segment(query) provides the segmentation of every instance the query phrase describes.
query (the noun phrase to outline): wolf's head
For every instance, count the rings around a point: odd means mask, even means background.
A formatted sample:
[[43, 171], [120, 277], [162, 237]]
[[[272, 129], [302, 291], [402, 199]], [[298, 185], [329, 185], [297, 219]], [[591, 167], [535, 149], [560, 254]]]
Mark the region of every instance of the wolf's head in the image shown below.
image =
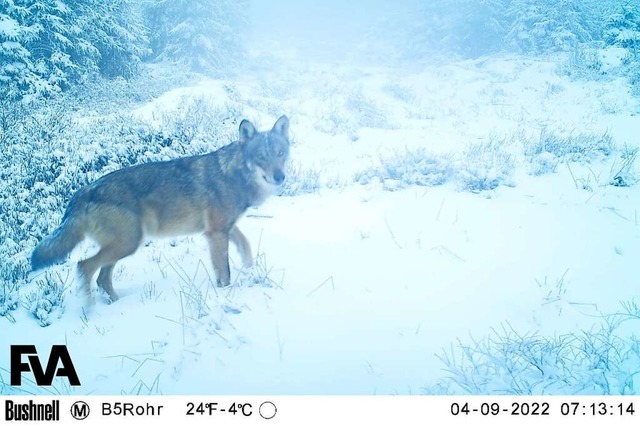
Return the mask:
[[239, 130], [239, 140], [242, 146], [246, 164], [254, 174], [257, 183], [266, 189], [272, 189], [282, 184], [285, 178], [284, 168], [289, 156], [289, 142], [288, 135], [289, 121], [287, 117], [283, 115], [277, 120], [272, 129], [266, 132], [258, 132], [250, 121], [245, 119], [240, 123]]

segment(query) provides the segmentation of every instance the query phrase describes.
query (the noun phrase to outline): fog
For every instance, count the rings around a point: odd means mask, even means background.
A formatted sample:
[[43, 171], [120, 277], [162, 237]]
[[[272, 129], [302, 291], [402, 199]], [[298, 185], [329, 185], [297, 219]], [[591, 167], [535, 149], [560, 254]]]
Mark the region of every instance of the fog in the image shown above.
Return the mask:
[[346, 2], [335, 0], [322, 1], [266, 0], [251, 0], [249, 7], [249, 43], [252, 48], [258, 49], [273, 45], [288, 49], [294, 50], [297, 56], [305, 59], [320, 58], [349, 59], [378, 57], [382, 54], [389, 53], [412, 12], [418, 12], [417, 2], [404, 0], [393, 2], [381, 0], [373, 0]]
[[250, 41], [249, 46], [255, 49], [266, 48], [269, 44], [291, 49], [301, 58], [364, 59], [385, 62], [395, 59], [425, 60], [436, 56], [447, 59], [480, 57], [504, 53], [536, 56], [545, 53], [579, 49], [590, 43], [601, 41], [625, 44], [625, 40], [616, 40], [616, 34], [632, 34], [623, 38], [636, 40], [637, 30], [619, 33], [618, 23], [628, 29], [635, 28], [633, 11], [620, 14], [620, 2], [591, 0], [577, 1], [548, 0], [534, 3], [523, 0], [436, 0], [426, 1], [412, 0], [390, 1], [375, 0], [348, 2], [336, 1], [249, 0], [249, 22], [243, 31]]
[[[640, 2], [636, 0], [414, 0], [304, 1], [286, 0], [0, 1], [0, 333], [7, 345], [67, 346], [83, 385], [76, 388], [63, 376], [44, 388], [25, 376], [22, 388], [9, 385], [10, 351], [0, 351], [0, 394], [143, 395], [414, 395], [418, 394], [577, 395], [635, 394], [640, 387], [638, 280], [640, 173]], [[188, 231], [190, 222], [203, 228], [193, 234], [140, 238], [149, 227]], [[382, 418], [380, 410], [351, 409], [363, 425]], [[91, 277], [76, 272], [106, 259], [102, 269]], [[81, 236], [97, 233], [107, 244], [85, 240], [69, 253]], [[222, 251], [210, 251], [212, 235], [221, 236]], [[48, 269], [38, 260], [36, 247], [45, 247]]]

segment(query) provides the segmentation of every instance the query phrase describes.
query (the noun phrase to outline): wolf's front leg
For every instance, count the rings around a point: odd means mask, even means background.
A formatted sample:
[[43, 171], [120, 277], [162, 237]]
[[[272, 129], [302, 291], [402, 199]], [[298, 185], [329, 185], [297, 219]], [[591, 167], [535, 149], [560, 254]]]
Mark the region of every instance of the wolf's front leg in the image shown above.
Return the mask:
[[244, 234], [243, 234], [235, 224], [230, 231], [230, 239], [236, 246], [241, 255], [244, 268], [250, 268], [253, 264], [253, 257], [252, 257], [250, 244], [248, 240]]
[[230, 284], [229, 250], [229, 232], [217, 231], [215, 232], [209, 232], [205, 234], [209, 245], [211, 259], [216, 277], [216, 282], [218, 287], [224, 287]]

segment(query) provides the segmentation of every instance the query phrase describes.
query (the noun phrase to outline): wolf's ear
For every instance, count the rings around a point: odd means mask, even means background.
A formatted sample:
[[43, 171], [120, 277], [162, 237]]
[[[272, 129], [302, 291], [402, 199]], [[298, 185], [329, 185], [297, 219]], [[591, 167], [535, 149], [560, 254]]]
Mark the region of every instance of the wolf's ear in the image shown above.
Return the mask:
[[239, 126], [239, 138], [240, 142], [245, 142], [253, 138], [256, 132], [254, 125], [249, 121], [247, 119], [243, 119]]
[[284, 137], [284, 138], [288, 139], [289, 120], [288, 120], [287, 116], [283, 115], [276, 121], [271, 131], [276, 133]]

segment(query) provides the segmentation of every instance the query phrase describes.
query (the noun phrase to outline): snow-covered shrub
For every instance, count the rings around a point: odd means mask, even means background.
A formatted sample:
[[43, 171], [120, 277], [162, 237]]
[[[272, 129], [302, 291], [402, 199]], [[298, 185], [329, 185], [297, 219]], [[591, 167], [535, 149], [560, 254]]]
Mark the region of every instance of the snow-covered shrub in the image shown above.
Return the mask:
[[308, 193], [315, 193], [321, 188], [320, 177], [320, 171], [314, 168], [304, 167], [296, 163], [292, 162], [287, 171], [285, 180], [282, 185], [279, 191], [279, 195], [286, 196], [293, 196]]
[[355, 121], [359, 127], [380, 128], [389, 128], [388, 112], [372, 98], [367, 96], [362, 88], [352, 89], [346, 96], [345, 106], [348, 111], [354, 115]]
[[30, 110], [29, 106], [11, 99], [11, 95], [9, 93], [9, 88], [0, 86], [0, 149], [3, 149], [9, 142], [16, 140], [20, 137], [21, 123], [28, 118]]
[[428, 152], [424, 147], [410, 150], [397, 151], [392, 155], [383, 159], [381, 163], [385, 179], [390, 179], [397, 180], [409, 185], [430, 186], [435, 186], [443, 184], [451, 178], [452, 172], [451, 165], [449, 157]]
[[182, 98], [174, 110], [159, 113], [156, 136], [162, 146], [171, 147], [181, 155], [188, 155], [199, 154], [210, 151], [237, 139], [237, 127], [241, 119], [242, 113], [239, 105], [228, 103], [222, 108], [214, 106], [205, 98], [200, 97], [194, 98]]
[[567, 58], [563, 63], [559, 64], [559, 73], [573, 78], [577, 78], [596, 79], [602, 76], [602, 68], [603, 64], [597, 49], [587, 46], [581, 46], [570, 51]]
[[391, 82], [384, 85], [384, 90], [391, 94], [395, 98], [409, 104], [413, 104], [416, 102], [417, 98], [416, 90], [408, 84], [404, 84], [397, 82]]
[[410, 149], [406, 148], [402, 150], [398, 150], [387, 156], [380, 158], [380, 164], [359, 172], [354, 176], [354, 180], [361, 184], [367, 184], [374, 180], [379, 180], [387, 190], [398, 190], [409, 185], [428, 186], [436, 186], [441, 185], [451, 180], [455, 173], [452, 165], [450, 156], [433, 153], [424, 148], [416, 148]]
[[463, 153], [456, 170], [458, 185], [463, 189], [468, 191], [475, 192], [494, 189], [501, 185], [513, 186], [512, 176], [515, 169], [515, 159], [513, 154], [506, 149], [507, 140], [490, 139], [491, 140], [469, 146]]
[[0, 197], [0, 238], [3, 242], [0, 246], [0, 281], [17, 282], [25, 282], [30, 268], [25, 248], [33, 247], [35, 239], [43, 236], [42, 227], [43, 223], [34, 217], [34, 212], [53, 206], [58, 207], [58, 203], [55, 198], [57, 179], [63, 171], [64, 162], [59, 157], [60, 152], [55, 149], [58, 137], [68, 129], [68, 120], [60, 109], [53, 107], [26, 107], [13, 110], [17, 119], [9, 127], [3, 138], [3, 154], [0, 158], [0, 180], [1, 184]]
[[[541, 155], [547, 153], [551, 154], [559, 160], [574, 162], [588, 162], [599, 156], [609, 156], [615, 149], [615, 142], [609, 133], [605, 132], [601, 134], [589, 133], [583, 133], [564, 135], [551, 131], [545, 128], [540, 133], [538, 138], [529, 140], [525, 142], [525, 156], [532, 162], [537, 161]], [[545, 161], [550, 161], [549, 157], [545, 155]]]
[[76, 109], [84, 111], [88, 115], [100, 115], [117, 114], [124, 110], [129, 110], [143, 103], [148, 102], [173, 89], [193, 83], [197, 76], [185, 67], [181, 67], [177, 64], [166, 65], [160, 64], [152, 64], [139, 67], [137, 74], [128, 78], [116, 77], [118, 78], [105, 79], [98, 76], [90, 76], [69, 90], [67, 99]]
[[635, 97], [640, 98], [640, 60], [630, 64], [628, 74], [632, 89], [631, 88], [632, 92]]
[[462, 154], [435, 154], [422, 147], [395, 151], [392, 155], [380, 158], [380, 164], [358, 172], [354, 177], [355, 181], [362, 184], [367, 184], [373, 181], [380, 181], [386, 190], [398, 190], [410, 185], [427, 186], [436, 186], [451, 182], [456, 182], [461, 190], [476, 192], [494, 189], [500, 185], [513, 185], [511, 178], [515, 168], [515, 157], [506, 148], [507, 140], [498, 140], [492, 137], [490, 141], [469, 146]]
[[549, 152], [545, 151], [534, 156], [530, 158], [530, 171], [534, 176], [538, 176], [551, 173], [555, 173], [557, 169], [560, 159], [553, 154]]
[[339, 96], [335, 95], [325, 100], [320, 105], [316, 122], [316, 128], [321, 131], [335, 136], [341, 134], [347, 135], [351, 141], [355, 141], [359, 139], [358, 131], [359, 127], [354, 114], [345, 114], [345, 109]]
[[64, 311], [64, 294], [67, 288], [58, 275], [57, 277], [50, 273], [45, 273], [44, 278], [37, 281], [37, 289], [26, 296], [25, 308], [29, 311], [42, 327], [46, 327], [61, 316]]
[[343, 134], [348, 136], [350, 140], [355, 141], [359, 139], [358, 129], [365, 127], [372, 128], [392, 128], [389, 117], [389, 112], [386, 107], [378, 102], [374, 97], [370, 96], [362, 86], [351, 87], [340, 82], [331, 81], [321, 85], [318, 95], [320, 100], [317, 104], [317, 117], [316, 126], [318, 130], [333, 135]]

